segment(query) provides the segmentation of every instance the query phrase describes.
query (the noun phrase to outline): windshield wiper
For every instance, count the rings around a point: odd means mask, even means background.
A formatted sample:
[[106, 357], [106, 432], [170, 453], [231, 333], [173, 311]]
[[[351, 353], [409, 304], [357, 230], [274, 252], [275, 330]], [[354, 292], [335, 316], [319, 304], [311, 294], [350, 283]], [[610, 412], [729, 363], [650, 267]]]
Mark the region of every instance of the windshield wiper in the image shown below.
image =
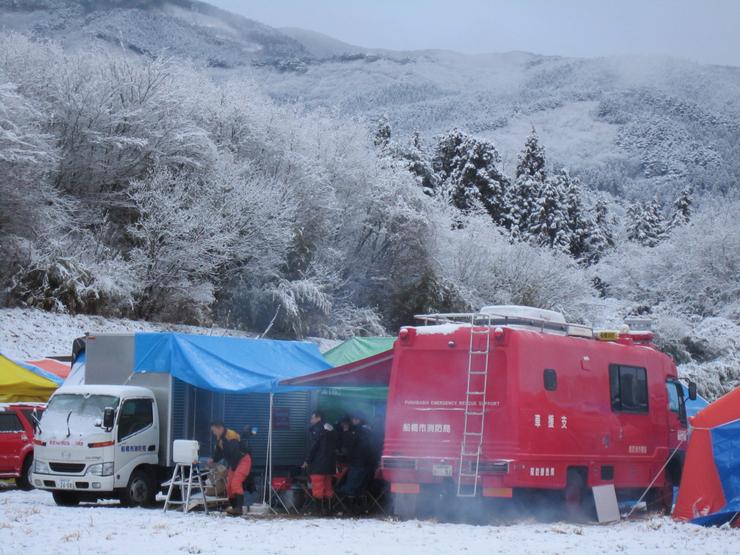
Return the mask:
[[71, 434], [69, 423], [70, 418], [73, 412], [74, 411], [70, 410], [66, 419], [67, 431], [67, 436], [65, 437], [69, 438]]

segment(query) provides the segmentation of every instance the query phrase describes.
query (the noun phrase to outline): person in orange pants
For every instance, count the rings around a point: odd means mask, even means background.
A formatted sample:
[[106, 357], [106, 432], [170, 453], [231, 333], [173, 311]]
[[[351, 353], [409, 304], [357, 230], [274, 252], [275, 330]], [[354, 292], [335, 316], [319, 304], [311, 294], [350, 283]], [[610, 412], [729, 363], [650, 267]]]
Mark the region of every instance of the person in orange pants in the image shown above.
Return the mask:
[[309, 432], [310, 432], [310, 444], [308, 454], [303, 466], [308, 472], [311, 482], [312, 495], [320, 504], [322, 514], [326, 514], [330, 509], [330, 501], [334, 494], [332, 483], [332, 479], [336, 473], [336, 466], [335, 451], [336, 445], [334, 427], [324, 421], [323, 414], [319, 411], [314, 411], [311, 417]]
[[226, 463], [228, 468], [227, 479], [227, 493], [231, 506], [225, 511], [231, 515], [239, 515], [243, 514], [244, 498], [244, 483], [251, 471], [252, 463], [250, 454], [242, 451], [239, 434], [231, 429], [227, 429], [222, 421], [213, 421], [211, 425], [211, 430], [216, 439], [216, 444], [212, 457], [209, 461], [209, 465], [223, 459]]

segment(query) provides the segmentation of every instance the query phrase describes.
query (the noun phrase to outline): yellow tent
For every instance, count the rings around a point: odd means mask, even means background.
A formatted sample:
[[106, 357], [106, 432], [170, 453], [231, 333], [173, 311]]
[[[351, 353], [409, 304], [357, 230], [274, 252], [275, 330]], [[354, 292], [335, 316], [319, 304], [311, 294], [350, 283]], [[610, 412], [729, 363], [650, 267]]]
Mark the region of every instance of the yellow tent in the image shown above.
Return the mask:
[[55, 382], [38, 375], [0, 354], [0, 402], [16, 402], [25, 401], [46, 402], [59, 385]]

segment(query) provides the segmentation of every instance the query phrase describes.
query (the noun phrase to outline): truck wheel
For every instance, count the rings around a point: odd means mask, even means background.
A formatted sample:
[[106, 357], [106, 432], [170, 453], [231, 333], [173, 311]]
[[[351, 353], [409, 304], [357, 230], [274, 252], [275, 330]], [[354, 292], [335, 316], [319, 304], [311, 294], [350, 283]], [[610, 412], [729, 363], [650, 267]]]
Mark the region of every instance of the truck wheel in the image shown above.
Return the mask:
[[132, 473], [127, 486], [121, 493], [121, 503], [127, 506], [149, 506], [154, 504], [156, 496], [156, 490], [153, 478], [147, 470], [137, 469]]
[[65, 491], [53, 491], [52, 493], [55, 503], [60, 506], [76, 506], [79, 504], [80, 500], [79, 494], [75, 492]]
[[34, 488], [31, 482], [30, 476], [31, 470], [33, 466], [33, 455], [31, 454], [26, 457], [23, 463], [20, 476], [15, 480], [17, 486], [20, 490], [27, 491], [33, 490]]
[[402, 520], [413, 518], [416, 516], [416, 505], [418, 494], [401, 494], [395, 493], [391, 495], [392, 509], [393, 515]]

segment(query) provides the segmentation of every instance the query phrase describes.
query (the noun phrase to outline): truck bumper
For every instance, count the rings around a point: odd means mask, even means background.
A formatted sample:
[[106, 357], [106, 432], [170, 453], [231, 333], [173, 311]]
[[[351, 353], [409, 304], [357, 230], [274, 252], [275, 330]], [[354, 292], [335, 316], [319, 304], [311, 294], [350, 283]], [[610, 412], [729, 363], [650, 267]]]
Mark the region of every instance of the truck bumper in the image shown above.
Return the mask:
[[97, 492], [103, 493], [113, 491], [114, 487], [115, 476], [70, 475], [52, 474], [40, 474], [32, 473], [32, 483], [35, 488], [45, 490], [64, 490], [90, 493], [94, 494]]

